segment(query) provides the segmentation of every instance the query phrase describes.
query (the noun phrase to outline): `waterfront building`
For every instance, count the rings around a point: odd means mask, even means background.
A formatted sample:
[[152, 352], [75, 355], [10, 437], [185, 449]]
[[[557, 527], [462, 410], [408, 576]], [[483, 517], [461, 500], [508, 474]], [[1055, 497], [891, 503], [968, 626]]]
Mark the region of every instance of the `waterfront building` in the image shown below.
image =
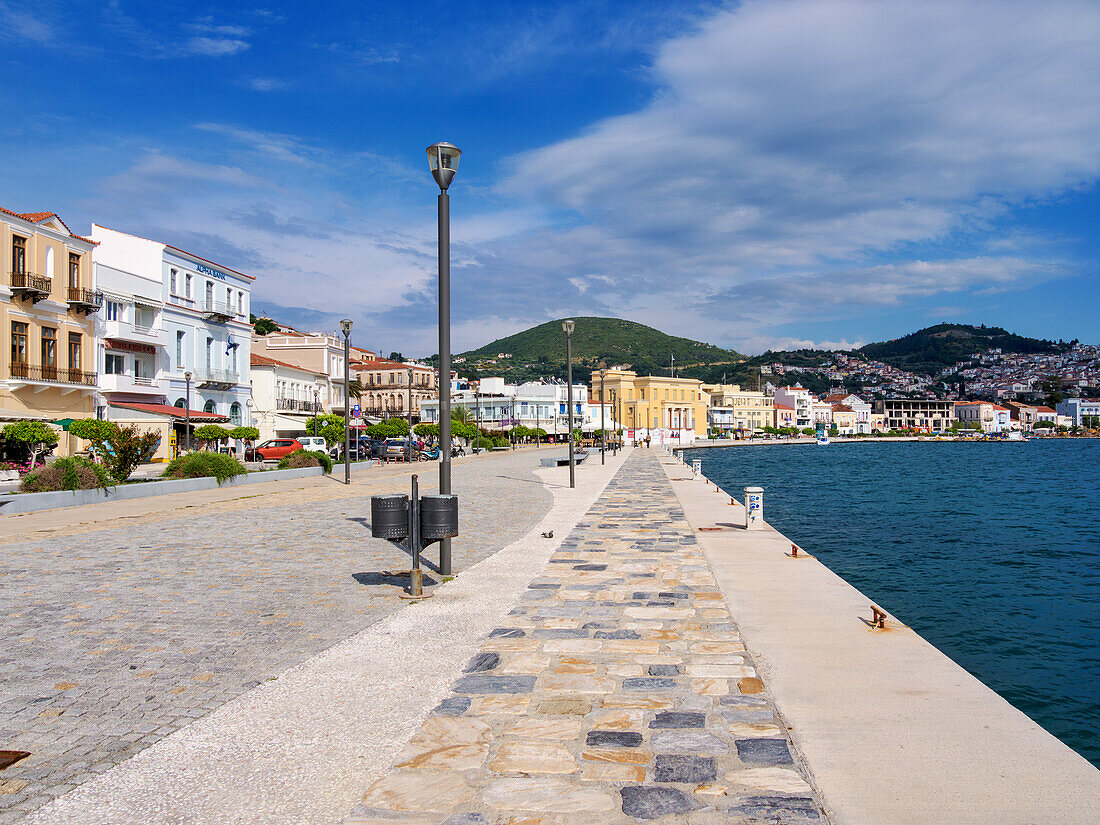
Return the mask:
[[[221, 419], [231, 427], [245, 425], [250, 392], [249, 377], [251, 326], [249, 322], [251, 284], [255, 278], [209, 258], [167, 244], [92, 224], [92, 238], [99, 244], [96, 254], [97, 271], [111, 288], [111, 297], [106, 299], [102, 318], [103, 342], [99, 356], [99, 370], [105, 379], [102, 398], [104, 418], [125, 423], [136, 410], [172, 424], [171, 437], [179, 445], [182, 435], [182, 415], [163, 412], [164, 405], [184, 410], [189, 392], [191, 409]], [[163, 443], [158, 455], [162, 458], [171, 445]]]
[[1100, 419], [1100, 399], [1092, 399], [1072, 398], [1056, 404], [1056, 413], [1065, 416], [1071, 420], [1070, 426], [1083, 426], [1085, 417], [1091, 419], [1095, 418]]
[[[93, 417], [96, 388], [94, 313], [99, 310], [102, 300], [94, 285], [92, 259], [95, 242], [72, 233], [55, 212], [21, 213], [0, 209], [0, 245], [8, 251], [10, 268], [0, 284], [0, 328], [9, 341], [0, 351], [0, 424], [22, 420], [55, 421]], [[67, 455], [77, 448], [76, 440], [60, 433], [57, 455]]]
[[859, 434], [868, 434], [872, 431], [871, 422], [872, 405], [857, 395], [851, 394], [837, 393], [822, 399], [834, 405], [841, 404], [851, 409], [855, 418], [855, 432]]
[[824, 425], [826, 429], [830, 429], [832, 422], [833, 404], [827, 401], [821, 400], [814, 400], [811, 405], [813, 416], [813, 426]]
[[643, 440], [648, 437], [658, 443], [693, 443], [695, 439], [705, 437], [708, 422], [707, 413], [709, 397], [703, 393], [703, 381], [683, 377], [641, 376], [630, 370], [614, 368], [594, 371], [592, 375], [593, 386], [598, 387], [602, 376], [606, 400], [614, 389], [623, 426], [627, 429], [626, 436], [627, 440]]
[[774, 410], [771, 400], [762, 392], [742, 389], [739, 385], [723, 384], [704, 384], [702, 390], [709, 398], [708, 421], [711, 430], [718, 430], [724, 436], [732, 432], [751, 433], [772, 425]]
[[1057, 425], [1057, 414], [1055, 410], [1047, 406], [1038, 406], [1036, 409], [1036, 423], [1041, 422], [1048, 422]]
[[276, 438], [288, 438], [306, 434], [306, 425], [310, 417], [326, 413], [322, 400], [327, 387], [328, 376], [270, 358], [253, 352], [250, 358], [251, 413], [249, 417], [250, 425], [258, 429], [260, 441]]
[[422, 402], [438, 397], [437, 370], [421, 364], [399, 362], [386, 359], [373, 358], [366, 360], [353, 362], [351, 370], [363, 386], [363, 391], [359, 401], [363, 415], [380, 418], [407, 416], [411, 397], [411, 405], [414, 421], [422, 418]]
[[[342, 416], [344, 411], [344, 343], [342, 334], [317, 332], [305, 333], [288, 329], [264, 336], [252, 335], [252, 348], [254, 352], [309, 372], [325, 376], [324, 387], [319, 399], [327, 411]], [[374, 356], [370, 351], [353, 348], [352, 358], [364, 354]]]
[[[567, 436], [569, 429], [569, 414], [567, 410], [568, 387], [563, 383], [528, 382], [518, 386], [505, 383], [505, 378], [490, 377], [466, 383], [465, 387], [453, 391], [451, 405], [453, 410], [468, 410], [471, 421], [488, 430], [507, 431], [518, 425], [533, 429], [541, 428], [558, 441]], [[600, 428], [600, 406], [588, 402], [588, 387], [582, 383], [575, 383], [573, 389], [573, 429], [590, 433]], [[437, 397], [421, 400], [422, 420], [426, 423], [438, 423], [439, 401]], [[608, 430], [614, 428], [611, 406], [606, 406], [604, 420]]]
[[1030, 431], [1034, 429], [1034, 425], [1038, 418], [1038, 407], [1015, 401], [1007, 401], [1004, 406], [1010, 411], [1011, 420], [1016, 422], [1014, 428], [1023, 431]]
[[930, 399], [888, 398], [874, 401], [874, 411], [882, 415], [886, 429], [909, 429], [929, 431], [943, 431], [948, 429], [954, 421], [954, 401]]
[[832, 415], [831, 426], [836, 429], [839, 435], [853, 435], [857, 433], [856, 422], [856, 414], [853, 409], [845, 404], [839, 403], [832, 405], [831, 411]]
[[774, 426], [778, 428], [786, 428], [795, 427], [795, 408], [775, 401], [773, 405], [774, 415]]
[[795, 426], [801, 429], [813, 427], [814, 423], [814, 411], [813, 407], [814, 399], [810, 391], [798, 385], [776, 388], [774, 395], [774, 402], [795, 409]]

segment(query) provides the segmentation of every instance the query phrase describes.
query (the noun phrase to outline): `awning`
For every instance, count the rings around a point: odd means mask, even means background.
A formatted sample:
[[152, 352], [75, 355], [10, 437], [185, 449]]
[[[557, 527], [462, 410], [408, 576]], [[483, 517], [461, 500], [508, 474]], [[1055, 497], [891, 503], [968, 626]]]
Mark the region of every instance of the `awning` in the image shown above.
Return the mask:
[[43, 414], [26, 411], [20, 411], [3, 408], [0, 408], [0, 421], [44, 420], [48, 420], [48, 416]]
[[[188, 417], [188, 412], [184, 408], [167, 405], [123, 402], [110, 402], [109, 406], [114, 408], [127, 409], [171, 418], [183, 421]], [[189, 415], [191, 423], [215, 423], [228, 422], [230, 418], [217, 414], [194, 410], [190, 410]]]

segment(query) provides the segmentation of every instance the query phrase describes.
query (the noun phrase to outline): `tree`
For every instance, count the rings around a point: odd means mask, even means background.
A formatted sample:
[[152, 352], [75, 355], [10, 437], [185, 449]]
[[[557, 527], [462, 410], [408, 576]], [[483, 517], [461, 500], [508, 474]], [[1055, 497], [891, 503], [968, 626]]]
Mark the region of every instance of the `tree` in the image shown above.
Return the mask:
[[401, 352], [391, 352], [388, 357], [389, 360], [403, 363], [405, 360]]
[[451, 411], [451, 417], [453, 422], [458, 422], [464, 424], [470, 424], [474, 422], [475, 416], [474, 412], [470, 409], [465, 407], [453, 407]]
[[1044, 402], [1047, 406], [1054, 407], [1063, 401], [1065, 397], [1063, 391], [1062, 381], [1059, 375], [1050, 375], [1043, 378], [1039, 385], [1039, 390], [1044, 396]]
[[221, 441], [229, 438], [229, 431], [217, 425], [211, 424], [196, 428], [194, 432], [194, 437], [200, 441], [205, 442], [206, 449], [209, 450], [213, 443]]
[[30, 460], [29, 466], [32, 470], [36, 465], [39, 454], [47, 452], [58, 444], [57, 432], [44, 422], [38, 421], [22, 421], [6, 425], [0, 433], [6, 441], [21, 444], [30, 452]]
[[239, 426], [229, 431], [229, 437], [247, 442], [256, 441], [259, 437], [259, 432], [257, 428], [246, 426]]
[[101, 459], [104, 465], [116, 481], [122, 482], [129, 478], [135, 468], [140, 464], [150, 459], [161, 441], [160, 435], [155, 432], [140, 433], [137, 424], [124, 427], [115, 426], [106, 439], [106, 448], [103, 452]]
[[391, 418], [378, 423], [364, 428], [364, 432], [368, 435], [375, 438], [393, 438], [404, 437], [409, 434], [408, 421], [402, 418]]
[[253, 324], [255, 332], [259, 335], [264, 336], [278, 330], [278, 326], [272, 319], [264, 317], [257, 318], [255, 315], [250, 314], [250, 322]]
[[362, 393], [365, 391], [365, 387], [359, 379], [353, 379], [349, 381], [347, 392], [349, 397], [355, 399], [357, 403], [360, 401]]
[[306, 434], [323, 437], [329, 447], [339, 443], [343, 445], [345, 430], [344, 416], [328, 414], [308, 419], [305, 426]]
[[92, 442], [93, 447], [106, 441], [108, 437], [117, 427], [113, 422], [101, 419], [82, 419], [70, 423], [69, 432], [76, 437]]

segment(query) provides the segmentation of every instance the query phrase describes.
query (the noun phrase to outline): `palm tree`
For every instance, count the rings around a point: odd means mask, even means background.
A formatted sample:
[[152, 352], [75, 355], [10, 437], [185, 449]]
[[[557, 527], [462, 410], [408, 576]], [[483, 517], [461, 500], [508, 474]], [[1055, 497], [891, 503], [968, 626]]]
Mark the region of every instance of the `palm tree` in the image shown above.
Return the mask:
[[348, 384], [348, 396], [359, 402], [362, 394], [366, 389], [359, 379], [352, 379]]
[[474, 420], [475, 417], [473, 411], [468, 408], [462, 407], [453, 407], [451, 410], [451, 419], [463, 424], [471, 424]]

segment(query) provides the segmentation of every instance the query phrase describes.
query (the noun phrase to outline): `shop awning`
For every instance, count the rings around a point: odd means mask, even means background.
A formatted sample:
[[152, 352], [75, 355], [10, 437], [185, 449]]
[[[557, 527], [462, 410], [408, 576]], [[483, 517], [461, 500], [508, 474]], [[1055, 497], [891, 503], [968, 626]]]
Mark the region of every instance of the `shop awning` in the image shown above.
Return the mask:
[[[183, 421], [187, 416], [187, 412], [184, 408], [167, 405], [123, 402], [111, 402], [109, 406], [116, 408], [133, 410], [155, 415], [163, 416]], [[190, 422], [195, 423], [220, 423], [229, 421], [228, 417], [217, 414], [194, 410], [190, 410]]]

